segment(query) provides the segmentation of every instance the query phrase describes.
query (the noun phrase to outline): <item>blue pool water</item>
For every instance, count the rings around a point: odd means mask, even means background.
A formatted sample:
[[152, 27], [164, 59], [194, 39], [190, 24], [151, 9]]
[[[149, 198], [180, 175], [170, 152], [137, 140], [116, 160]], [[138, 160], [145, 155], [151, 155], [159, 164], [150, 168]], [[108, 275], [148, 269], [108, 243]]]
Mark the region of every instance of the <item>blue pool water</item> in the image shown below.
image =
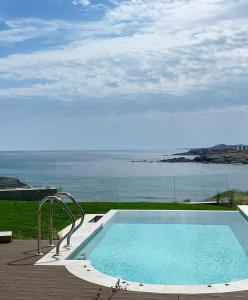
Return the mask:
[[248, 258], [246, 253], [247, 241], [247, 222], [238, 212], [220, 213], [201, 212], [197, 213], [189, 212], [172, 213], [165, 214], [161, 217], [150, 218], [142, 213], [138, 216], [118, 216], [85, 246], [78, 249], [72, 259], [78, 258], [84, 254], [94, 267], [103, 273], [126, 280], [154, 284], [179, 284], [183, 285], [204, 284], [223, 283], [248, 278]]

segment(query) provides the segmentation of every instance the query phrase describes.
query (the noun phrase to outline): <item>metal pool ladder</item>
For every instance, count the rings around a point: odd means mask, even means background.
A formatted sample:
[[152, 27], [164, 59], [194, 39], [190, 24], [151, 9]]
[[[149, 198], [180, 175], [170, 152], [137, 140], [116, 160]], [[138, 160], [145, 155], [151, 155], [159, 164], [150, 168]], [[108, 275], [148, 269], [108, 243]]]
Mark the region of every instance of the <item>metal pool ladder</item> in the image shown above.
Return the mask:
[[[67, 245], [64, 247], [70, 247], [70, 240], [71, 236], [82, 224], [84, 220], [84, 213], [81, 207], [78, 203], [69, 193], [64, 192], [60, 192], [53, 196], [51, 196], [45, 197], [45, 198], [41, 200], [38, 209], [38, 248], [37, 255], [39, 255], [40, 256], [44, 254], [41, 252], [41, 213], [42, 207], [45, 203], [49, 201], [49, 242], [48, 246], [54, 247], [53, 246], [53, 202], [56, 202], [60, 204], [64, 209], [67, 214], [70, 218], [72, 222], [72, 226], [68, 233], [63, 237], [60, 239], [56, 247], [56, 252], [55, 256], [59, 256], [60, 254], [60, 247], [62, 242], [66, 239], [67, 239]], [[77, 207], [80, 212], [81, 216], [81, 218], [79, 223], [76, 227], [75, 224], [76, 220], [70, 209], [68, 208], [66, 204], [59, 196], [65, 196], [71, 200]]]
[[[70, 239], [72, 234], [76, 232], [83, 223], [84, 219], [84, 212], [80, 205], [79, 204], [72, 195], [66, 192], [59, 192], [54, 195], [57, 197], [65, 196], [69, 199], [74, 203], [79, 211], [81, 216], [79, 224], [71, 231], [73, 232], [69, 232], [67, 239], [67, 246], [70, 246]], [[50, 218], [52, 219], [51, 215]]]

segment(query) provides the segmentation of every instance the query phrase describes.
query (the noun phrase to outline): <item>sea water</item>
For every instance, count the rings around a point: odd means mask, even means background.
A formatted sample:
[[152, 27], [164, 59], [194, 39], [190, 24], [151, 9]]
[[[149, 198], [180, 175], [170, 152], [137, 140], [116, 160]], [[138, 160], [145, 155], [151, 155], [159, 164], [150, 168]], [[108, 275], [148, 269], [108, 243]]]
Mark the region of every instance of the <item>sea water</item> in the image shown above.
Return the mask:
[[161, 160], [166, 154], [168, 158], [172, 153], [186, 151], [186, 149], [169, 150], [104, 151], [0, 151], [0, 176], [14, 176], [33, 186], [49, 186], [54, 185], [73, 194], [80, 201], [143, 201], [160, 202], [183, 201], [189, 199], [195, 201], [201, 201], [221, 191], [233, 188], [247, 189], [248, 175], [247, 166], [239, 165], [223, 165], [192, 163], [166, 163], [130, 162], [134, 160]]

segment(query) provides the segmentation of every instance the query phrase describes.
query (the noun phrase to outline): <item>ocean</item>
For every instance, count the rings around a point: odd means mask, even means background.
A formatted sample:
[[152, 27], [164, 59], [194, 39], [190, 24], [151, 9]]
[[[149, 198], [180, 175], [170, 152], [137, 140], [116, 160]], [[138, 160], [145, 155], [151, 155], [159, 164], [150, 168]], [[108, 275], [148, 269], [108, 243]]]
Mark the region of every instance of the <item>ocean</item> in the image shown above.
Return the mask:
[[145, 201], [154, 202], [193, 201], [200, 202], [217, 193], [225, 190], [234, 188], [244, 190], [248, 190], [248, 166], [242, 165], [225, 165], [190, 163], [160, 163], [130, 162], [134, 160], [160, 160], [165, 154], [169, 157], [174, 153], [185, 151], [188, 149], [176, 149], [172, 150], [134, 150], [76, 151], [0, 151], [0, 176], [11, 176], [16, 177], [32, 186], [55, 186], [70, 193], [80, 201], [111, 201], [130, 202]]

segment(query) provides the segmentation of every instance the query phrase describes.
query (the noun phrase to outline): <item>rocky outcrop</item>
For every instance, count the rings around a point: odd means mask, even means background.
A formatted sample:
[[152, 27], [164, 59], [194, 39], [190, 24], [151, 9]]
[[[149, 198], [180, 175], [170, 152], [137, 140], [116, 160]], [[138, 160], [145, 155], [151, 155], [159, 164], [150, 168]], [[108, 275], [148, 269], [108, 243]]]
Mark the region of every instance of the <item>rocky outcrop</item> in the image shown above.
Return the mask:
[[17, 188], [29, 188], [30, 186], [25, 183], [22, 182], [18, 179], [14, 177], [7, 177], [3, 176], [5, 177], [0, 177], [0, 189], [4, 189]]
[[[182, 154], [186, 156], [190, 156], [194, 157], [192, 159], [188, 159], [184, 157], [179, 157], [171, 159], [165, 159], [158, 161], [161, 162], [190, 162], [219, 164], [248, 164], [248, 151], [239, 151], [231, 149], [222, 149], [206, 148], [203, 148], [199, 149], [192, 149], [185, 153]], [[180, 155], [178, 154], [173, 154], [176, 155]]]
[[141, 161], [131, 161], [134, 162], [143, 162], [150, 163], [154, 162], [161, 163], [190, 163], [190, 162], [210, 164], [248, 164], [248, 150], [236, 150], [236, 146], [230, 146], [222, 144], [213, 147], [207, 148], [195, 148], [183, 153], [172, 154], [178, 157], [169, 158], [165, 158], [157, 161], [139, 160]]
[[150, 160], [133, 160], [130, 162], [135, 163], [153, 163], [156, 161]]
[[156, 162], [193, 162], [194, 160], [183, 157], [176, 157], [178, 158], [163, 159]]
[[210, 154], [200, 155], [195, 157], [194, 160], [196, 162], [206, 163], [225, 164], [248, 164], [248, 151], [247, 153], [243, 153], [232, 151], [232, 153], [228, 153]]

